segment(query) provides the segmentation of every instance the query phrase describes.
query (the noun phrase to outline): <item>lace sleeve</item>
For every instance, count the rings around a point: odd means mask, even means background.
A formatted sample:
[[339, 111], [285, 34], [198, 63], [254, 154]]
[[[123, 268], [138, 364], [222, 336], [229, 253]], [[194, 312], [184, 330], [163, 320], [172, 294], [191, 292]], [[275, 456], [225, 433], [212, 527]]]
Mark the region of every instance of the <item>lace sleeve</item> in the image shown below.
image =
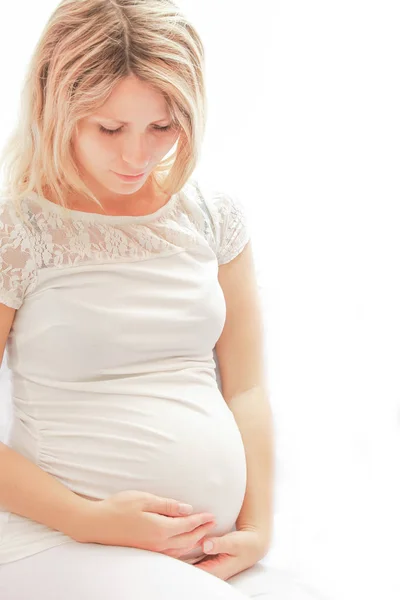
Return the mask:
[[217, 210], [218, 234], [217, 255], [219, 265], [231, 262], [244, 248], [250, 239], [249, 230], [244, 207], [238, 198], [222, 192], [218, 192], [214, 197], [216, 212]]
[[13, 207], [10, 203], [3, 200], [0, 203], [0, 302], [12, 308], [17, 309], [21, 307], [25, 295], [29, 287], [36, 279], [36, 270], [35, 263], [32, 256], [29, 237], [23, 222], [19, 220]]

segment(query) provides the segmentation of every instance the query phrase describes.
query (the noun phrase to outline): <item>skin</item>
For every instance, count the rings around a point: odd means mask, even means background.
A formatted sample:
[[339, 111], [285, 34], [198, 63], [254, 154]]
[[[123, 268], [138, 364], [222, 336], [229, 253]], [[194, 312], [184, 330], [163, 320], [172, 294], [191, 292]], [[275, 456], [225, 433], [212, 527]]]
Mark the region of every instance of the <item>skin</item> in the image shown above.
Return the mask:
[[[210, 537], [205, 540], [202, 550], [210, 556], [194, 566], [225, 580], [254, 565], [268, 553], [272, 542], [273, 526], [274, 456], [274, 431], [272, 411], [268, 397], [265, 377], [264, 338], [261, 306], [251, 244], [247, 244], [243, 251], [231, 261], [219, 267], [218, 279], [225, 297], [227, 311], [225, 325], [216, 347], [217, 356], [220, 369], [223, 396], [234, 416], [242, 437], [246, 455], [247, 471], [247, 483], [245, 496], [241, 511], [236, 522], [236, 531], [220, 537]], [[214, 545], [211, 551], [204, 545], [207, 540]]]
[[[153, 169], [173, 148], [179, 137], [179, 130], [175, 127], [165, 131], [159, 128], [171, 125], [166, 102], [162, 94], [153, 89], [150, 85], [132, 75], [119, 82], [106, 102], [101, 108], [80, 121], [72, 142], [74, 153], [82, 178], [104, 207], [104, 211], [97, 205], [77, 195], [71, 195], [66, 199], [69, 208], [86, 212], [99, 212], [114, 215], [140, 215], [152, 213], [168, 201], [169, 197], [157, 195], [154, 191], [149, 176]], [[127, 183], [119, 179], [115, 172], [124, 174], [146, 173], [139, 181]], [[102, 131], [100, 127], [117, 132], [111, 135]], [[121, 121], [128, 123], [121, 125]]]

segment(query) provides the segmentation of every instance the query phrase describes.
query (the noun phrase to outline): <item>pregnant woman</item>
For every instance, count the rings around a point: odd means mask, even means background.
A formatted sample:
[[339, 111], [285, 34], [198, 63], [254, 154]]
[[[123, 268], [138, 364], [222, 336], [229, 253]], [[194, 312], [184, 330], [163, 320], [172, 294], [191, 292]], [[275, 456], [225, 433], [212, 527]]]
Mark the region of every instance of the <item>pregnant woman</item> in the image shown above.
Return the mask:
[[3, 154], [7, 182], [0, 205], [0, 358], [6, 348], [12, 379], [13, 424], [7, 444], [0, 444], [0, 597], [9, 600], [84, 600], [189, 600], [234, 600], [251, 596], [235, 586], [235, 576], [246, 570], [250, 578], [270, 547], [272, 532], [272, 422], [263, 374], [262, 327], [248, 230], [240, 201], [193, 178], [205, 127], [206, 102], [203, 73], [203, 47], [197, 32], [170, 0], [63, 0], [52, 14], [36, 47], [25, 82], [19, 123]]

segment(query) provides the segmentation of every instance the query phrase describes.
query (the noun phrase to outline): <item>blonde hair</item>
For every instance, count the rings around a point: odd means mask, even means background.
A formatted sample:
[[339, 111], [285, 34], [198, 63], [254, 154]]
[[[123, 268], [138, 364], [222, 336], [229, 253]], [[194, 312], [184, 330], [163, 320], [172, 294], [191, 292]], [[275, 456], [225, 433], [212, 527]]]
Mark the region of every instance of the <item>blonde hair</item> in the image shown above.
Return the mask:
[[155, 185], [169, 195], [178, 192], [190, 177], [197, 164], [204, 135], [206, 118], [206, 102], [204, 76], [204, 48], [198, 32], [171, 0], [62, 0], [49, 19], [37, 44], [27, 70], [22, 90], [18, 123], [1, 153], [0, 162], [4, 172], [4, 186], [2, 192], [20, 207], [20, 201], [33, 191], [45, 197], [45, 187], [54, 195], [58, 203], [65, 207], [64, 191], [78, 191], [101, 206], [97, 199], [81, 180], [73, 154], [71, 141], [79, 120], [98, 109], [108, 98], [116, 83], [133, 74], [163, 94], [171, 117], [180, 131], [177, 148], [153, 170], [150, 176]]

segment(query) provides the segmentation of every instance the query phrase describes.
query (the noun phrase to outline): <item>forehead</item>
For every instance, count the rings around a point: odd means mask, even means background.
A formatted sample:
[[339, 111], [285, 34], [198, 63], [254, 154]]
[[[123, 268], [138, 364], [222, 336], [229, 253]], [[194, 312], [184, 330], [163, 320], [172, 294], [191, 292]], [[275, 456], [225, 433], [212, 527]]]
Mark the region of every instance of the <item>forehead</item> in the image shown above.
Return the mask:
[[140, 119], [153, 121], [160, 120], [167, 118], [170, 114], [167, 102], [162, 93], [156, 90], [149, 84], [140, 80], [135, 76], [130, 76], [119, 82], [115, 87], [107, 100], [100, 108], [95, 111], [94, 116], [98, 116], [123, 121], [127, 123]]

